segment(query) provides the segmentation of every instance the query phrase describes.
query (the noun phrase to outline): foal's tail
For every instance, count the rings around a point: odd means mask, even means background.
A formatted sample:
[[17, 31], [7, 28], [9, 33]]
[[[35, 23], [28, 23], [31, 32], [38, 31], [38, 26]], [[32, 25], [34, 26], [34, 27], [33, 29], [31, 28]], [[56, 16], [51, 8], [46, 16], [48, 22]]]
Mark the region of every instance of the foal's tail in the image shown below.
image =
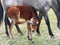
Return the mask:
[[2, 23], [3, 19], [3, 8], [1, 2], [0, 3], [0, 25]]

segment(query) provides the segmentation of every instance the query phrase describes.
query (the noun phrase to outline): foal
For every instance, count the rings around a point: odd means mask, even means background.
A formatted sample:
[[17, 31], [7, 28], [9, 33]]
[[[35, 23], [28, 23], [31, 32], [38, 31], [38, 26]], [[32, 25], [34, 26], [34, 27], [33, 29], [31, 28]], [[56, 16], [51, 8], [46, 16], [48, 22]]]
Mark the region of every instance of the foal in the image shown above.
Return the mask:
[[[11, 22], [9, 28], [9, 34], [10, 38], [13, 38], [12, 32], [11, 31], [14, 24], [18, 24], [27, 23], [28, 35], [28, 39], [31, 40], [32, 40], [32, 35], [31, 30], [35, 31], [37, 29], [37, 25], [39, 22], [38, 23], [38, 18], [37, 14], [33, 8], [29, 6], [25, 5], [21, 5], [23, 6], [13, 6], [9, 8], [7, 12], [8, 16], [11, 20]], [[18, 20], [21, 18], [25, 19], [26, 20], [22, 22]]]

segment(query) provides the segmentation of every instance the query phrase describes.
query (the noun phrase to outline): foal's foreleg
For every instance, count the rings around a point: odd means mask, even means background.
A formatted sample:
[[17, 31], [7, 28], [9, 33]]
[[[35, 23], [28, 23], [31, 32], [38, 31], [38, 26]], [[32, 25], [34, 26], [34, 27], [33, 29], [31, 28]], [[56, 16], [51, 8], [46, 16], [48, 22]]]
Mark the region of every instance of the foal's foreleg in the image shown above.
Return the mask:
[[31, 40], [32, 40], [32, 36], [31, 31], [30, 23], [27, 23], [28, 35], [28, 39]]
[[31, 26], [29, 22], [27, 24], [28, 33], [28, 37], [27, 35], [28, 40], [31, 40], [33, 44], [32, 37], [32, 35]]
[[27, 23], [28, 35], [28, 39], [31, 40], [32, 40], [32, 36], [31, 31], [30, 23]]

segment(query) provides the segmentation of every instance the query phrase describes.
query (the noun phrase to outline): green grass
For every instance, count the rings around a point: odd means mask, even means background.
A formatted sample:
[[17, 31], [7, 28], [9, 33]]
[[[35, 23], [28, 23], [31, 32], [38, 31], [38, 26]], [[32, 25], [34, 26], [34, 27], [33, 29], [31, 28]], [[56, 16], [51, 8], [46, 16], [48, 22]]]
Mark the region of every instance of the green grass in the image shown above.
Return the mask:
[[3, 24], [0, 28], [0, 45], [56, 45], [60, 45], [60, 31], [57, 27], [57, 20], [55, 15], [53, 11], [52, 10], [51, 8], [48, 13], [49, 14], [49, 18], [51, 25], [50, 23], [51, 27], [51, 28], [55, 37], [56, 38], [51, 39], [48, 33], [48, 29], [46, 23], [45, 25], [44, 17], [42, 20], [40, 28], [41, 36], [37, 36], [37, 34], [35, 33], [33, 33], [33, 37], [32, 35], [34, 42], [33, 44], [29, 41], [28, 41], [27, 37], [27, 33], [26, 24], [23, 24], [19, 25], [21, 29], [24, 34], [22, 37], [17, 31], [15, 27], [12, 29], [13, 35], [14, 35], [14, 39], [10, 40], [12, 39], [9, 39], [9, 37], [7, 37], [5, 33], [5, 28]]

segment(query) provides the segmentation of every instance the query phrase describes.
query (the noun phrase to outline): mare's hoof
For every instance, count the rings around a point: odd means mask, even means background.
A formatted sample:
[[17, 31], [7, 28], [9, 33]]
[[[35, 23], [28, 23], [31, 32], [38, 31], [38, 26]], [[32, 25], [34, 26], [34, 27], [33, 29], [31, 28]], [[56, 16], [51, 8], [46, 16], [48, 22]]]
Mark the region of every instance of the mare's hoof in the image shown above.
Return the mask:
[[51, 38], [53, 39], [54, 38], [54, 34], [51, 34]]
[[10, 35], [5, 35], [8, 36]]
[[55, 38], [53, 34], [51, 37], [52, 39]]
[[5, 34], [8, 36], [9, 36], [9, 34]]

